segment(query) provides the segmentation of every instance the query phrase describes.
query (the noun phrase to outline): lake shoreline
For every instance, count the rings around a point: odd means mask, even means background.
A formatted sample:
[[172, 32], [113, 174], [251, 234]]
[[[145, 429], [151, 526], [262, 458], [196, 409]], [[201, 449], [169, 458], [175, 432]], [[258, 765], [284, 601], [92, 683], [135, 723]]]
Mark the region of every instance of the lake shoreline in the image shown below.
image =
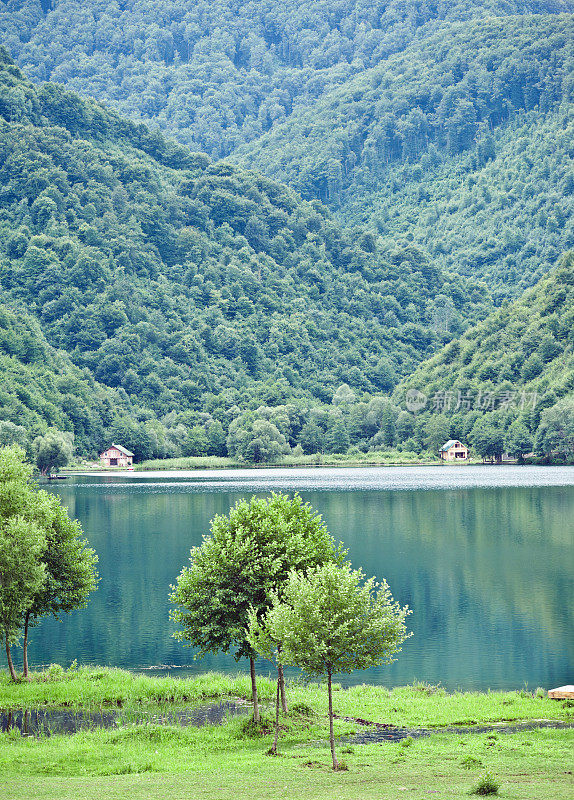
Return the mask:
[[76, 465], [60, 468], [59, 474], [69, 476], [81, 474], [123, 475], [136, 473], [157, 472], [186, 473], [192, 471], [206, 471], [210, 470], [225, 471], [257, 470], [262, 471], [276, 469], [292, 470], [309, 468], [323, 469], [336, 468], [341, 470], [367, 468], [426, 467], [459, 469], [463, 467], [540, 467], [573, 466], [574, 462], [565, 463], [548, 461], [541, 459], [513, 462], [496, 463], [477, 459], [469, 459], [462, 463], [443, 461], [439, 459], [374, 460], [299, 460], [291, 462], [263, 463], [240, 463], [227, 458], [190, 457], [186, 458], [148, 460], [134, 465], [133, 469], [125, 468], [102, 467], [98, 464], [90, 463]]

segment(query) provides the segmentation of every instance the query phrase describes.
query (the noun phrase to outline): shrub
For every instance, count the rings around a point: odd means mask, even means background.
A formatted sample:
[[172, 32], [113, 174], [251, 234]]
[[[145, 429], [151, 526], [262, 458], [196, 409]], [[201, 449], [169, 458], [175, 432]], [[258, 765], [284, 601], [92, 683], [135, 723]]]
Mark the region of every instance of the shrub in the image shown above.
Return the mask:
[[471, 794], [482, 795], [497, 795], [500, 787], [499, 783], [491, 773], [487, 771], [480, 778], [475, 787], [471, 790]]

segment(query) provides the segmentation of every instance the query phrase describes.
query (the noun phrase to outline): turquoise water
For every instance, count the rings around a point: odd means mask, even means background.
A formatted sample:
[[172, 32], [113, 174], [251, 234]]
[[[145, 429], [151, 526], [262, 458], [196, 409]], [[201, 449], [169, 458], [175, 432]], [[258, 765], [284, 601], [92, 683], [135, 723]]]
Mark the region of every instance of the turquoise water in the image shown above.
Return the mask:
[[[341, 683], [369, 682], [396, 685], [422, 680], [452, 688], [546, 688], [573, 682], [574, 671], [574, 468], [460, 467], [414, 468], [255, 470], [167, 474], [79, 475], [62, 482], [46, 484], [82, 522], [88, 540], [98, 553], [101, 580], [86, 609], [67, 615], [62, 622], [47, 619], [31, 632], [30, 655], [33, 664], [97, 663], [132, 668], [167, 668], [180, 675], [214, 669], [234, 672], [248, 668], [224, 653], [195, 662], [192, 651], [172, 639], [168, 597], [169, 589], [188, 558], [190, 547], [200, 543], [214, 514], [225, 513], [241, 497], [281, 490], [298, 492], [322, 514], [332, 534], [347, 545], [352, 563], [370, 575], [386, 578], [397, 601], [413, 608], [409, 623], [413, 635], [393, 665], [340, 677]], [[261, 661], [259, 671], [268, 672], [270, 666]]]

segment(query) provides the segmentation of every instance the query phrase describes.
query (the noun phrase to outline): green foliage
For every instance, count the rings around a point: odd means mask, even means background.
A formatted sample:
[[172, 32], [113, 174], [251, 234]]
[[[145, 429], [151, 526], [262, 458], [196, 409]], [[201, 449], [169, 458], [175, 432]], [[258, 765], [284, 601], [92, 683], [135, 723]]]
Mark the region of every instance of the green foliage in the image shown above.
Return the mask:
[[73, 434], [50, 430], [44, 435], [35, 438], [32, 444], [35, 461], [42, 475], [48, 475], [51, 471], [67, 465], [73, 457]]
[[335, 754], [331, 679], [333, 673], [351, 671], [391, 662], [407, 635], [405, 619], [410, 610], [406, 607], [402, 608], [393, 600], [386, 582], [378, 585], [373, 578], [361, 585], [363, 574], [360, 570], [354, 571], [348, 563], [343, 565], [328, 561], [305, 572], [292, 570], [285, 584], [273, 593], [271, 606], [265, 615], [259, 620], [253, 608], [249, 614], [248, 641], [254, 649], [268, 657], [272, 646], [279, 650], [282, 663], [298, 666], [311, 676], [327, 677], [329, 709], [330, 744], [334, 770], [346, 770], [346, 764], [338, 762]]
[[553, 453], [571, 459], [574, 455], [574, 396], [567, 396], [542, 412], [540, 422], [536, 436], [536, 452], [541, 453]]
[[0, 391], [0, 445], [19, 444], [27, 450], [29, 457], [33, 454], [32, 442], [36, 437], [45, 435], [50, 427], [69, 432], [74, 431], [75, 445], [80, 453], [93, 453], [107, 444], [106, 429], [119, 411], [127, 412], [131, 407], [127, 397], [96, 382], [91, 375], [73, 365], [69, 357], [49, 345], [39, 325], [27, 314], [12, 311], [0, 304], [0, 370], [2, 374], [2, 385]]
[[[448, 345], [419, 368], [396, 391], [393, 399], [397, 404], [404, 402], [408, 391], [416, 388], [426, 396], [426, 404], [411, 418], [414, 435], [428, 443], [436, 428], [445, 439], [455, 438], [474, 447], [477, 453], [486, 457], [496, 457], [505, 451], [521, 456], [534, 450], [540, 454], [556, 454], [570, 459], [574, 453], [574, 441], [572, 437], [572, 393], [574, 389], [574, 361], [572, 332], [574, 324], [574, 254], [570, 253], [563, 258], [553, 271], [520, 299], [495, 312], [484, 321], [466, 331], [459, 340]], [[525, 374], [524, 365], [532, 362], [532, 355], [537, 355], [543, 368]]]
[[[326, 90], [314, 104], [298, 103], [290, 117], [237, 152], [235, 160], [284, 180], [307, 197], [316, 197], [333, 207], [348, 227], [367, 224], [379, 249], [406, 238], [428, 254], [432, 266], [487, 279], [497, 298], [515, 296], [547, 272], [562, 252], [572, 245], [572, 86], [561, 77], [569, 68], [569, 42], [574, 34], [571, 15], [506, 16], [501, 8], [494, 13], [463, 23], [453, 9], [448, 12], [448, 24], [437, 31], [429, 27], [402, 51]], [[456, 327], [456, 315], [445, 310], [434, 319], [438, 331]], [[335, 161], [341, 177], [337, 193], [331, 191], [329, 173]]]
[[[405, 619], [410, 610], [401, 607], [393, 600], [387, 583], [376, 584], [374, 577], [362, 584], [364, 576], [360, 570], [352, 570], [349, 565], [339, 566], [333, 563], [327, 563], [303, 573], [292, 571], [280, 595], [275, 595], [273, 604], [263, 619], [262, 627], [268, 630], [275, 641], [281, 642], [284, 663], [297, 665], [310, 675], [321, 677], [340, 672], [348, 672], [383, 663], [390, 663], [407, 636]], [[252, 616], [250, 635], [256, 637], [258, 624]]]
[[[55, 615], [85, 606], [90, 592], [95, 588], [97, 578], [95, 570], [96, 557], [83, 538], [80, 524], [68, 517], [67, 511], [56, 497], [34, 487], [30, 481], [32, 468], [25, 460], [24, 451], [17, 446], [0, 448], [0, 620], [7, 647], [16, 641], [24, 629], [24, 674], [27, 675], [27, 655], [26, 650], [28, 627], [37, 623], [41, 617], [51, 614]], [[8, 651], [10, 673], [15, 677], [10, 655]]]
[[297, 496], [291, 499], [282, 494], [273, 494], [270, 500], [252, 498], [249, 502], [242, 500], [233, 507], [228, 516], [216, 516], [212, 522], [210, 536], [205, 536], [202, 545], [191, 549], [190, 564], [182, 570], [169, 598], [175, 607], [170, 616], [180, 627], [174, 638], [199, 648], [199, 655], [235, 649], [235, 658], [252, 657], [254, 652], [246, 636], [249, 609], [254, 609], [255, 616], [263, 614], [269, 606], [272, 592], [281, 592], [291, 570], [302, 570], [342, 557], [342, 551], [336, 547], [319, 515]]
[[1, 520], [0, 533], [0, 625], [7, 644], [13, 644], [20, 636], [26, 612], [31, 606], [35, 596], [40, 590], [46, 578], [45, 565], [39, 560], [44, 547], [44, 536], [38, 525], [21, 517], [12, 516]]
[[[6, 188], [0, 215], [0, 278], [5, 302], [17, 307], [25, 303], [30, 314], [37, 318], [50, 345], [66, 351], [85, 377], [108, 387], [105, 409], [91, 399], [85, 409], [73, 384], [57, 398], [46, 426], [73, 431], [79, 454], [91, 454], [114, 438], [142, 458], [181, 455], [190, 429], [196, 429], [185, 450], [224, 456], [230, 423], [242, 412], [293, 403], [309, 408], [329, 403], [343, 380], [357, 396], [386, 389], [432, 352], [440, 338], [433, 327], [430, 310], [436, 293], [449, 298], [461, 320], [481, 318], [490, 307], [487, 291], [429, 267], [421, 250], [400, 244], [388, 252], [374, 247], [368, 236], [358, 240], [340, 229], [322, 204], [305, 202], [285, 186], [222, 162], [218, 165], [53, 84], [34, 88], [6, 61], [0, 68], [0, 89], [25, 96], [24, 113], [16, 119], [0, 105], [4, 121], [0, 134], [0, 179]], [[9, 330], [3, 349], [29, 364], [53, 359], [36, 327], [19, 339]], [[288, 452], [274, 430], [265, 428], [241, 444], [242, 458], [267, 460], [273, 451]], [[17, 423], [15, 411], [3, 417]], [[20, 401], [30, 411], [32, 398]], [[290, 436], [289, 448], [299, 443]]]
[[[418, 34], [444, 30], [449, 23], [509, 15], [573, 11], [569, 0], [530, 2], [526, 0], [458, 0], [447, 5], [382, 3], [372, 7], [353, 0], [344, 0], [334, 8], [328, 0], [296, 2], [236, 4], [223, 0], [207, 5], [204, 0], [178, 9], [166, 2], [146, 2], [124, 8], [87, 1], [82, 11], [73, 0], [65, 0], [58, 8], [47, 5], [9, 7], [0, 17], [5, 41], [35, 81], [55, 80], [82, 94], [99, 99], [134, 120], [152, 121], [193, 148], [223, 158], [243, 143], [258, 139], [267, 131], [279, 128], [301, 108], [307, 109], [334, 88], [406, 49]], [[336, 151], [328, 151], [321, 166], [327, 188], [336, 199], [352, 162], [342, 164]], [[2, 96], [6, 112], [16, 119], [24, 115], [29, 98], [23, 92], [11, 91]], [[58, 119], [68, 118], [79, 129], [82, 115], [71, 97], [59, 96]], [[404, 133], [404, 149], [417, 148], [416, 116]], [[451, 146], [465, 136], [463, 107], [458, 109], [459, 126], [450, 131]], [[489, 142], [483, 144], [484, 155], [488, 158]], [[464, 61], [458, 65], [458, 72], [464, 70]]]
[[497, 795], [500, 787], [500, 783], [496, 779], [490, 772], [486, 771], [481, 777], [470, 793], [482, 796], [491, 795]]

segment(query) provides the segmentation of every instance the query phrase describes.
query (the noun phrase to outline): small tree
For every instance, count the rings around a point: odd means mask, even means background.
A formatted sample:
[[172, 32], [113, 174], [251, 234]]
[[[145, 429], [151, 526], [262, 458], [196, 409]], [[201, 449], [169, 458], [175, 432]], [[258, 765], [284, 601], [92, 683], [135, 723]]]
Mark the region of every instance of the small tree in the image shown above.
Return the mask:
[[89, 594], [96, 588], [98, 577], [95, 566], [98, 560], [94, 550], [88, 547], [79, 521], [71, 519], [57, 497], [42, 492], [35, 514], [35, 518], [44, 534], [44, 545], [40, 558], [46, 569], [46, 580], [35, 594], [32, 603], [26, 612], [24, 623], [23, 656], [23, 669], [24, 677], [28, 677], [28, 665], [27, 650], [29, 627], [37, 625], [43, 617], [51, 615], [57, 618], [61, 612], [67, 613], [86, 606]]
[[282, 597], [275, 593], [271, 608], [260, 621], [252, 614], [249, 621], [248, 639], [255, 648], [261, 640], [263, 652], [269, 649], [269, 641], [281, 643], [283, 661], [301, 668], [310, 675], [327, 678], [330, 740], [333, 769], [338, 768], [334, 742], [332, 696], [332, 675], [339, 672], [346, 673], [384, 663], [390, 663], [407, 636], [405, 620], [410, 611], [406, 606], [401, 608], [393, 599], [385, 581], [378, 585], [373, 577], [362, 585], [363, 573], [359, 570], [353, 570], [349, 564], [341, 566], [331, 562], [309, 570], [306, 574], [291, 572]]
[[39, 526], [19, 516], [0, 521], [0, 622], [4, 636], [8, 666], [12, 680], [16, 681], [17, 677], [11, 655], [11, 646], [19, 639], [25, 616], [33, 602], [36, 595], [45, 583], [46, 569], [40, 558], [45, 544], [45, 540]]
[[43, 436], [39, 436], [34, 440], [33, 445], [34, 454], [36, 463], [42, 475], [48, 475], [53, 469], [57, 469], [69, 463], [73, 456], [73, 433], [55, 431], [49, 431]]
[[85, 605], [89, 594], [95, 587], [97, 579], [95, 570], [96, 556], [86, 545], [79, 522], [71, 520], [56, 496], [36, 489], [30, 480], [33, 467], [25, 461], [24, 451], [17, 446], [0, 448], [0, 531], [0, 590], [2, 594], [2, 626], [7, 642], [7, 652], [11, 676], [16, 679], [8, 646], [15, 642], [24, 629], [24, 676], [28, 675], [27, 648], [29, 627], [36, 624], [43, 616], [67, 612]]
[[[253, 498], [248, 502], [243, 499], [233, 507], [228, 516], [216, 516], [211, 525], [211, 535], [203, 539], [202, 545], [191, 550], [190, 565], [183, 569], [172, 589], [171, 600], [175, 605], [170, 617], [182, 627], [174, 634], [175, 638], [198, 648], [200, 657], [210, 652], [235, 650], [235, 658], [249, 657], [255, 720], [259, 719], [255, 670], [255, 651], [246, 637], [249, 610], [253, 608], [259, 617], [269, 609], [273, 592], [280, 595], [291, 570], [305, 570], [331, 560], [341, 560], [345, 554], [334, 543], [319, 515], [297, 495], [292, 499], [282, 494], [273, 494], [269, 500]], [[279, 676], [285, 711], [284, 686], [280, 663]]]

